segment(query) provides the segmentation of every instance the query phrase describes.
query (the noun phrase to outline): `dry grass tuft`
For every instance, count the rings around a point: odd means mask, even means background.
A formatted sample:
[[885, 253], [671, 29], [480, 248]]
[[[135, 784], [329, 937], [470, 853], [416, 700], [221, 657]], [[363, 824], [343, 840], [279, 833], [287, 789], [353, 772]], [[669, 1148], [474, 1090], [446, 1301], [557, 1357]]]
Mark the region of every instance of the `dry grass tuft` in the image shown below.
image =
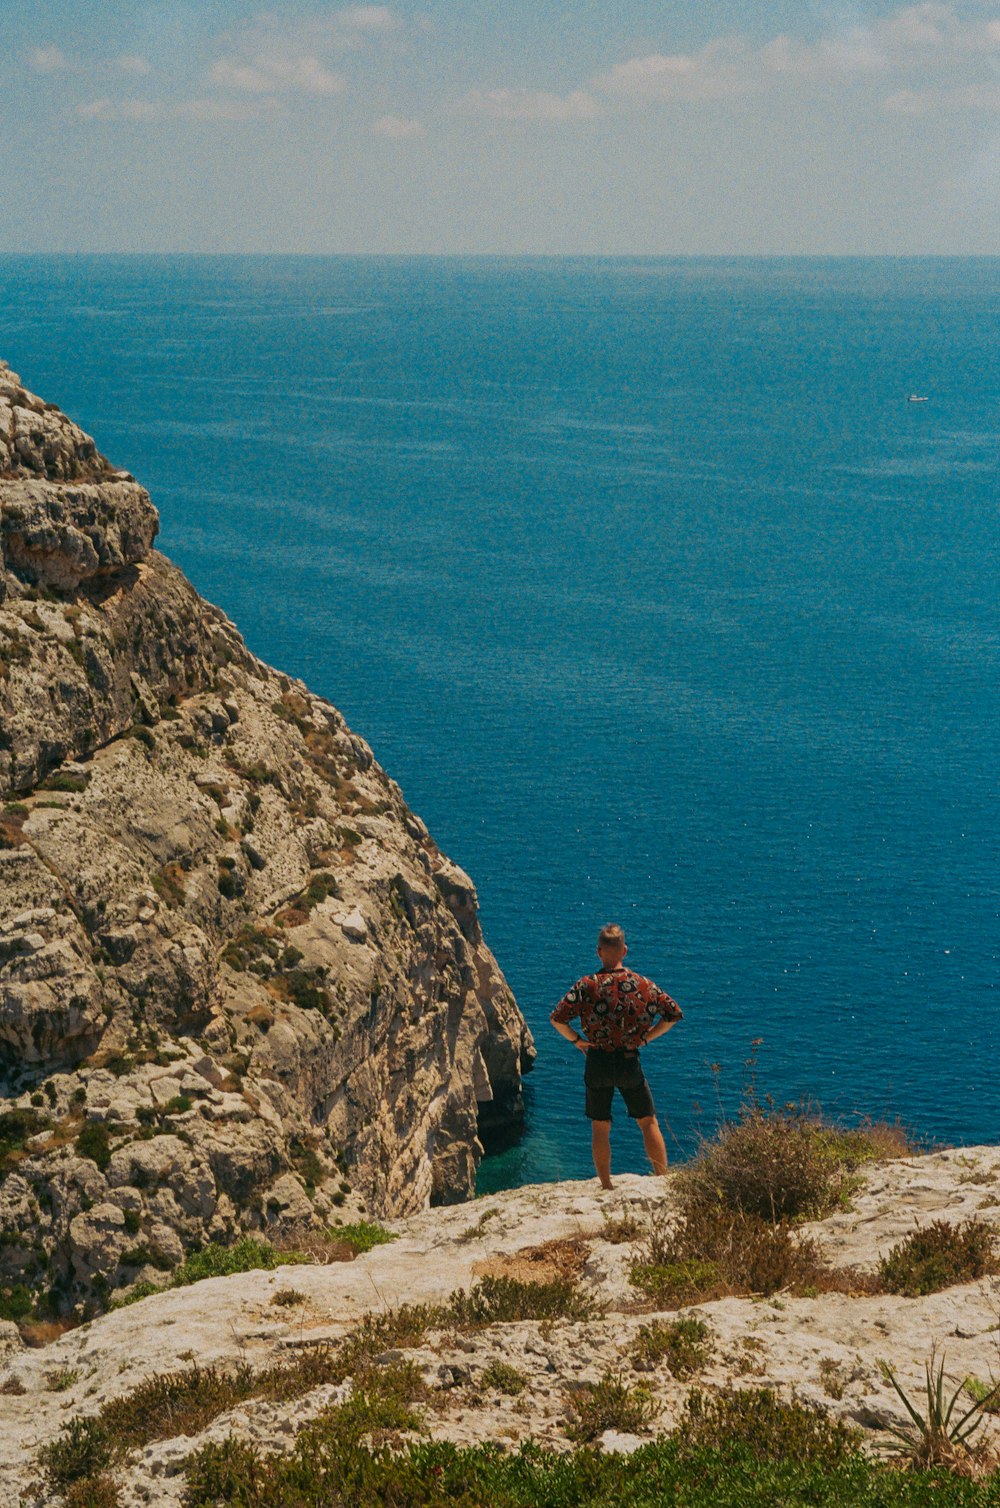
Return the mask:
[[660, 1213], [651, 1220], [631, 1271], [631, 1282], [664, 1307], [680, 1307], [721, 1297], [748, 1293], [769, 1296], [785, 1289], [808, 1297], [828, 1291], [871, 1292], [878, 1287], [874, 1279], [859, 1271], [830, 1268], [812, 1239], [795, 1231], [786, 1219], [773, 1223], [756, 1215], [731, 1210], [717, 1202], [700, 1202], [689, 1197], [679, 1216]]
[[552, 1240], [508, 1254], [498, 1254], [474, 1265], [473, 1272], [476, 1277], [507, 1278], [524, 1283], [574, 1282], [582, 1273], [590, 1252], [589, 1244], [581, 1238], [564, 1238]]
[[956, 1224], [943, 1220], [936, 1220], [914, 1231], [889, 1251], [879, 1264], [879, 1280], [886, 1291], [910, 1297], [923, 1296], [947, 1287], [1000, 1273], [1000, 1237], [994, 1227], [970, 1217], [966, 1222]]
[[859, 1169], [868, 1163], [906, 1155], [910, 1147], [901, 1128], [873, 1122], [856, 1129], [844, 1129], [824, 1121], [819, 1113], [807, 1106], [778, 1109], [751, 1099], [742, 1106], [737, 1120], [724, 1123], [714, 1139], [706, 1142], [696, 1158], [678, 1176], [678, 1186], [689, 1203], [718, 1203], [730, 1210], [773, 1222], [820, 1218], [843, 1205], [860, 1184]]

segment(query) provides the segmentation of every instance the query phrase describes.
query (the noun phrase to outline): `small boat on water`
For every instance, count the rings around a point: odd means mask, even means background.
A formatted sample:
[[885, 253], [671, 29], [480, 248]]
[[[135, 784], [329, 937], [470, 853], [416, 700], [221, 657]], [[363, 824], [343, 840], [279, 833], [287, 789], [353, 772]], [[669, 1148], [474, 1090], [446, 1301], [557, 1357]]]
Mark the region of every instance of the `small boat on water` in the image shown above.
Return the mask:
[[907, 401], [910, 403], [925, 403], [929, 401], [927, 396], [911, 393], [908, 397]]

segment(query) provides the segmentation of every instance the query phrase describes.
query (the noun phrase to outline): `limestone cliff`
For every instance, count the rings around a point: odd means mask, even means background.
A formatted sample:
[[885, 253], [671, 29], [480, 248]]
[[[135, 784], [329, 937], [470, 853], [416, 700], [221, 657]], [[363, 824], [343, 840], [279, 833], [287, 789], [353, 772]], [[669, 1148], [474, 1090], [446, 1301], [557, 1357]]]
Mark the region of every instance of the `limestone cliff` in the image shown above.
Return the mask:
[[[392, 1222], [398, 1238], [351, 1262], [319, 1263], [221, 1277], [164, 1292], [71, 1331], [43, 1349], [25, 1349], [14, 1325], [0, 1326], [0, 1508], [39, 1502], [27, 1489], [38, 1474], [38, 1449], [159, 1376], [189, 1375], [194, 1362], [227, 1370], [290, 1365], [324, 1343], [335, 1349], [367, 1313], [409, 1305], [442, 1305], [486, 1276], [545, 1282], [563, 1278], [591, 1316], [496, 1320], [464, 1330], [439, 1320], [376, 1357], [380, 1367], [403, 1359], [416, 1365], [428, 1389], [419, 1430], [410, 1436], [515, 1450], [523, 1440], [566, 1451], [571, 1400], [609, 1372], [648, 1393], [651, 1413], [639, 1436], [608, 1427], [595, 1443], [605, 1450], [630, 1451], [682, 1422], [691, 1391], [772, 1388], [781, 1397], [863, 1430], [866, 1447], [880, 1453], [896, 1445], [886, 1429], [907, 1425], [907, 1415], [884, 1370], [891, 1362], [911, 1399], [922, 1404], [925, 1362], [934, 1346], [947, 1364], [950, 1394], [966, 1376], [985, 1382], [1000, 1375], [997, 1279], [959, 1283], [919, 1297], [849, 1290], [718, 1299], [662, 1312], [629, 1281], [632, 1264], [643, 1251], [643, 1229], [674, 1209], [674, 1181], [625, 1176], [606, 1194], [593, 1181], [527, 1187], [483, 1199], [470, 1208], [438, 1210]], [[830, 1263], [868, 1273], [916, 1226], [982, 1220], [997, 1225], [1000, 1148], [980, 1146], [876, 1163], [848, 1206], [803, 1228]], [[346, 1393], [314, 1376], [278, 1403], [248, 1389], [246, 1403], [219, 1402], [217, 1416], [180, 1428], [168, 1409], [117, 1470], [121, 1503], [181, 1507], [187, 1460], [200, 1446], [233, 1438], [254, 1443], [266, 1454], [283, 1454]], [[643, 1331], [679, 1320], [699, 1321], [704, 1341], [681, 1367], [643, 1347]], [[986, 1417], [982, 1436], [1000, 1449], [1000, 1414]]]
[[0, 363], [0, 800], [0, 1289], [49, 1290], [58, 1309], [167, 1269], [199, 1242], [329, 1220], [335, 1205], [394, 1216], [467, 1197], [474, 1188], [478, 1112], [486, 1107], [494, 1124], [518, 1118], [522, 1074], [534, 1056], [529, 1032], [480, 930], [473, 882], [443, 855], [363, 742], [329, 702], [254, 657], [233, 625], [153, 546], [159, 519], [144, 489], [102, 457], [92, 440]]

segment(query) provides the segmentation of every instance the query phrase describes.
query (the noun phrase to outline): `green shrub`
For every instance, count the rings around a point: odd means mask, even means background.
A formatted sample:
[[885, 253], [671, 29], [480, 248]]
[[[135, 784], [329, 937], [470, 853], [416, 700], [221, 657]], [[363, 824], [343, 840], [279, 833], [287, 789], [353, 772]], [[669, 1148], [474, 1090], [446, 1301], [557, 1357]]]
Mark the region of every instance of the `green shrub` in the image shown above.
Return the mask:
[[647, 1390], [627, 1383], [621, 1375], [608, 1372], [596, 1383], [586, 1383], [568, 1397], [566, 1434], [572, 1441], [591, 1442], [608, 1429], [633, 1434], [647, 1427], [658, 1411], [655, 1401]]
[[346, 1375], [340, 1355], [326, 1346], [310, 1348], [297, 1355], [291, 1363], [275, 1365], [256, 1371], [245, 1363], [231, 1369], [208, 1365], [149, 1377], [129, 1392], [106, 1403], [97, 1414], [72, 1418], [57, 1438], [40, 1449], [38, 1459], [51, 1489], [64, 1492], [71, 1483], [91, 1478], [122, 1463], [130, 1451], [158, 1440], [200, 1433], [217, 1415], [253, 1397], [276, 1402], [292, 1400], [329, 1383], [339, 1383]]
[[95, 1476], [107, 1470], [115, 1459], [115, 1446], [111, 1435], [98, 1416], [73, 1417], [66, 1425], [58, 1437], [41, 1448], [38, 1457], [50, 1488], [57, 1492], [63, 1491], [73, 1483], [83, 1478]]
[[339, 896], [339, 887], [336, 877], [328, 872], [319, 872], [312, 876], [307, 887], [291, 905], [308, 911], [325, 900], [331, 895]]
[[65, 1493], [62, 1500], [63, 1508], [124, 1508], [119, 1489], [113, 1478], [109, 1474], [101, 1473], [96, 1476], [85, 1477], [72, 1484]]
[[186, 898], [186, 892], [182, 870], [177, 862], [169, 862], [159, 871], [151, 876], [151, 883], [153, 890], [169, 909], [176, 909], [183, 905]]
[[182, 1093], [172, 1097], [163, 1107], [162, 1112], [164, 1116], [180, 1115], [188, 1113], [192, 1108], [193, 1102], [190, 1096]]
[[173, 1265], [169, 1257], [157, 1248], [152, 1248], [147, 1245], [141, 1245], [123, 1252], [119, 1260], [121, 1266], [132, 1267], [138, 1267], [150, 1265], [161, 1271], [169, 1271]]
[[509, 1277], [484, 1277], [472, 1286], [468, 1295], [462, 1289], [453, 1295], [447, 1307], [449, 1318], [457, 1326], [474, 1328], [494, 1324], [557, 1318], [575, 1320], [589, 1318], [595, 1312], [593, 1304], [567, 1279], [555, 1279], [546, 1283], [525, 1282]]
[[835, 1127], [807, 1108], [779, 1109], [750, 1097], [741, 1108], [738, 1119], [724, 1123], [713, 1140], [705, 1143], [696, 1157], [681, 1173], [679, 1183], [689, 1203], [720, 1203], [728, 1210], [774, 1222], [784, 1219], [819, 1218], [841, 1205], [858, 1185], [857, 1169], [863, 1164], [886, 1156], [903, 1156], [910, 1149], [899, 1128], [871, 1125], [854, 1131]]
[[113, 1301], [109, 1307], [114, 1309], [126, 1306], [169, 1288], [188, 1285], [206, 1279], [254, 1270], [272, 1270], [280, 1266], [297, 1264], [310, 1260], [303, 1252], [280, 1250], [268, 1242], [246, 1236], [227, 1247], [212, 1242], [200, 1251], [192, 1253], [174, 1271], [168, 1284], [160, 1286], [144, 1281], [138, 1284], [126, 1295]]
[[81, 793], [85, 791], [89, 782], [89, 775], [78, 776], [65, 773], [54, 773], [41, 782], [40, 789], [50, 791], [55, 791], [73, 793]]
[[34, 1297], [24, 1284], [19, 1283], [9, 1287], [0, 1286], [0, 1319], [18, 1322], [28, 1317], [34, 1308]]
[[245, 889], [245, 883], [240, 875], [228, 869], [221, 869], [218, 875], [218, 890], [221, 896], [228, 899], [235, 899], [242, 895]]
[[0, 1113], [0, 1182], [16, 1163], [29, 1137], [49, 1128], [51, 1123], [48, 1117], [34, 1109], [17, 1109]]
[[912, 1297], [925, 1295], [950, 1286], [979, 1279], [1000, 1272], [1000, 1257], [997, 1232], [985, 1222], [971, 1218], [959, 1225], [938, 1219], [913, 1232], [893, 1248], [880, 1262], [878, 1272], [885, 1291]]
[[333, 1227], [329, 1233], [333, 1239], [345, 1241], [359, 1254], [366, 1253], [376, 1246], [397, 1240], [398, 1236], [377, 1223], [362, 1219], [356, 1223]]
[[444, 1306], [403, 1304], [394, 1310], [366, 1314], [342, 1342], [338, 1355], [344, 1376], [366, 1371], [377, 1356], [391, 1349], [410, 1349], [421, 1345], [428, 1330], [443, 1328], [449, 1321], [449, 1312]]
[[730, 1209], [726, 1204], [689, 1191], [683, 1195], [680, 1214], [662, 1211], [653, 1215], [631, 1268], [631, 1282], [664, 1307], [703, 1302], [729, 1294], [751, 1293], [769, 1295], [786, 1288], [802, 1293], [831, 1290], [872, 1291], [874, 1280], [852, 1271], [840, 1272], [827, 1266], [813, 1240], [795, 1232], [785, 1218], [773, 1223], [758, 1215]]
[[718, 1264], [696, 1258], [684, 1258], [673, 1262], [659, 1263], [636, 1261], [630, 1269], [630, 1281], [651, 1299], [656, 1301], [663, 1308], [680, 1307], [697, 1302], [705, 1302], [724, 1295], [729, 1291]]
[[107, 1128], [103, 1122], [87, 1120], [76, 1139], [76, 1150], [82, 1157], [91, 1158], [102, 1172], [109, 1166], [111, 1155], [110, 1140]]
[[689, 1395], [686, 1415], [679, 1429], [679, 1437], [686, 1445], [703, 1446], [721, 1445], [727, 1450], [743, 1445], [749, 1448], [757, 1459], [788, 1460], [830, 1468], [842, 1464], [859, 1445], [861, 1433], [803, 1404], [781, 1402], [770, 1389], [744, 1389], [706, 1395], [696, 1390]]
[[527, 1379], [523, 1373], [516, 1368], [494, 1358], [483, 1371], [480, 1378], [480, 1384], [483, 1389], [497, 1391], [510, 1396], [517, 1396], [527, 1387]]
[[300, 1291], [290, 1288], [282, 1288], [273, 1294], [270, 1301], [272, 1305], [282, 1307], [292, 1307], [306, 1303], [306, 1295]]
[[272, 1270], [280, 1266], [293, 1264], [301, 1260], [300, 1253], [280, 1251], [268, 1242], [246, 1236], [227, 1247], [212, 1242], [201, 1251], [190, 1255], [174, 1273], [172, 1286], [183, 1286], [209, 1278], [256, 1270]]
[[629, 1353], [645, 1366], [654, 1368], [663, 1362], [675, 1378], [686, 1379], [705, 1367], [711, 1358], [713, 1347], [711, 1327], [698, 1316], [686, 1316], [665, 1324], [660, 1322], [640, 1327], [635, 1340], [628, 1349]]
[[329, 1010], [331, 1002], [329, 994], [322, 986], [316, 973], [302, 970], [292, 970], [283, 976], [288, 995], [291, 1001], [301, 1009], [318, 1010], [325, 1013]]
[[[294, 1455], [287, 1458], [264, 1455], [253, 1445], [231, 1439], [208, 1444], [187, 1457], [185, 1508], [199, 1508], [212, 1504], [232, 1504], [247, 1508], [266, 1508], [266, 1504], [281, 1504], [283, 1508], [377, 1502], [415, 1508], [425, 1500], [419, 1496], [371, 1495], [364, 1462], [392, 1459], [380, 1446], [399, 1437], [399, 1432], [419, 1429], [421, 1422], [411, 1405], [425, 1393], [414, 1368], [404, 1364], [382, 1369], [344, 1403], [328, 1409], [298, 1436]], [[375, 1454], [362, 1450], [361, 1440], [371, 1441]]]

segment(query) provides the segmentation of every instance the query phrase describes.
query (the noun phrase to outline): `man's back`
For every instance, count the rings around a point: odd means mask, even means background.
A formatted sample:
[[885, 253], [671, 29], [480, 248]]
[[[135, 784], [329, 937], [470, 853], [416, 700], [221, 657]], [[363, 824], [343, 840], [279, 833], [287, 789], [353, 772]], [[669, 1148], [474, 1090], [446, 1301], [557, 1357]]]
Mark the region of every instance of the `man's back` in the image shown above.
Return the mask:
[[657, 1019], [680, 1020], [683, 1014], [676, 1002], [652, 981], [621, 965], [611, 968], [605, 967], [594, 974], [583, 976], [563, 997], [552, 1016], [552, 1021], [569, 1023], [579, 1014], [582, 1031], [593, 1049], [612, 1052], [617, 1049], [636, 1050], [645, 1042], [647, 1035]]

